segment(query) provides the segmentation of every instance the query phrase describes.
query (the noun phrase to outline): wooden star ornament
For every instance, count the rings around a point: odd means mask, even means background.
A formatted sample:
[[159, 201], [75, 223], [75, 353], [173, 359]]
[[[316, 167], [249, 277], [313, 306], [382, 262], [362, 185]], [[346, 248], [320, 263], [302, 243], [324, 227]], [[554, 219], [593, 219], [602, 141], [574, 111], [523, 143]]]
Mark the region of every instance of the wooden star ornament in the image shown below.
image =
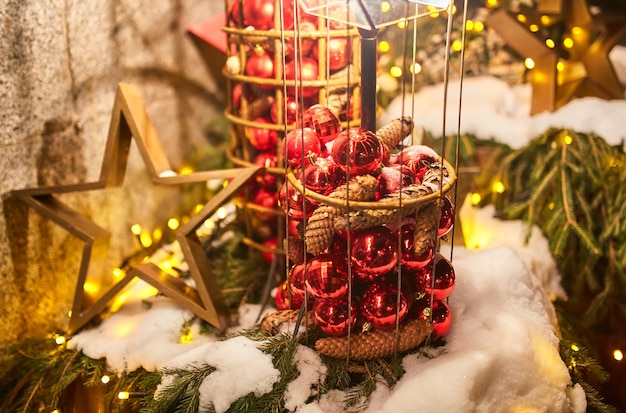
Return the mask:
[[[74, 333], [92, 319], [103, 312], [114, 297], [135, 278], [142, 279], [170, 298], [202, 319], [223, 330], [229, 325], [229, 313], [211, 271], [211, 267], [195, 232], [206, 219], [244, 185], [260, 168], [255, 167], [196, 172], [182, 175], [174, 173], [137, 89], [130, 84], [120, 83], [114, 101], [106, 146], [100, 175], [98, 181], [81, 184], [44, 187], [14, 191], [12, 195], [46, 218], [54, 222], [84, 242], [70, 318], [67, 328], [68, 335]], [[131, 142], [133, 138], [152, 182], [156, 185], [175, 185], [219, 179], [232, 179], [229, 184], [184, 225], [177, 229], [176, 236], [189, 267], [195, 287], [190, 287], [178, 278], [163, 271], [151, 263], [142, 263], [128, 271], [121, 279], [115, 280], [112, 274], [106, 274], [104, 263], [107, 255], [110, 241], [110, 233], [77, 211], [60, 201], [57, 195], [65, 193], [76, 193], [122, 186]]]
[[606, 99], [624, 99], [624, 92], [609, 58], [609, 52], [626, 32], [626, 13], [613, 13], [609, 16], [602, 15], [596, 16], [591, 14], [586, 0], [539, 0], [536, 10], [528, 13], [518, 13], [515, 17], [503, 9], [492, 10], [485, 23], [502, 37], [506, 43], [524, 58], [531, 58], [534, 66], [529, 73], [532, 88], [531, 115], [546, 111], [554, 111], [576, 97], [594, 96]]

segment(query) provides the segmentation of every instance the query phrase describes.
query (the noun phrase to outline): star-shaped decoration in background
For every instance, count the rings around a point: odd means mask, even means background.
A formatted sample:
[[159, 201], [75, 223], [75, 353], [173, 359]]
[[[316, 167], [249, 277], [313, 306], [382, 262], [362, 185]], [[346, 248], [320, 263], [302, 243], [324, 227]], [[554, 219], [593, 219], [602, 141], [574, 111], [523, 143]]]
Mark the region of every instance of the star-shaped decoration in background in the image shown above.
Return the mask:
[[[210, 171], [200, 171], [188, 174], [178, 174], [174, 173], [137, 89], [132, 85], [120, 83], [116, 94], [100, 176], [96, 182], [13, 191], [12, 195], [84, 242], [83, 250], [67, 332], [72, 334], [105, 310], [112, 299], [136, 277], [142, 279], [173, 300], [199, 317], [222, 330], [228, 327], [230, 316], [215, 280], [211, 274], [210, 265], [195, 231], [216, 210], [233, 195], [258, 171], [258, 167], [238, 168]], [[228, 185], [217, 194], [187, 223], [176, 230], [176, 236], [196, 287], [191, 287], [178, 278], [162, 270], [153, 263], [142, 263], [128, 271], [121, 279], [114, 281], [112, 274], [105, 274], [105, 263], [110, 241], [110, 233], [67, 205], [60, 201], [56, 194], [84, 192], [122, 186], [124, 178], [131, 142], [133, 138], [152, 182], [156, 185], [175, 185], [219, 179], [232, 179]], [[103, 292], [97, 296], [95, 291]]]
[[624, 99], [624, 92], [609, 58], [609, 52], [626, 32], [626, 12], [597, 16], [591, 14], [587, 0], [539, 0], [536, 10], [512, 15], [502, 8], [491, 12], [484, 23], [496, 31], [512, 49], [526, 59], [526, 66], [532, 69], [529, 74], [532, 87], [531, 115], [546, 111], [553, 111], [576, 97], [594, 96], [606, 99]]

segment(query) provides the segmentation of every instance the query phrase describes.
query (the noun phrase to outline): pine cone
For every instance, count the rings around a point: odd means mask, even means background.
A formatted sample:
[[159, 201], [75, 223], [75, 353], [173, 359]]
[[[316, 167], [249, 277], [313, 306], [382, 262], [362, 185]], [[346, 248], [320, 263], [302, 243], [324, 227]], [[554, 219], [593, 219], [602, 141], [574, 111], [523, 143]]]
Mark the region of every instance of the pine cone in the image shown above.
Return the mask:
[[389, 148], [394, 148], [405, 138], [412, 133], [414, 125], [412, 117], [408, 116], [402, 117], [392, 121], [388, 124], [380, 128], [376, 133], [376, 135], [382, 143], [384, 143]]
[[414, 251], [419, 255], [423, 253], [428, 249], [432, 247], [434, 241], [437, 237], [440, 201], [438, 199], [422, 207], [415, 218], [414, 247]]
[[[401, 353], [414, 348], [421, 344], [432, 333], [432, 324], [425, 320], [418, 319], [416, 320], [410, 320], [399, 326], [398, 337], [395, 330], [375, 330], [352, 335], [350, 338], [349, 358], [352, 360], [370, 360], [389, 357], [395, 354], [397, 345], [397, 351]], [[314, 345], [318, 353], [335, 358], [348, 358], [348, 337], [326, 337], [318, 340]]]
[[[299, 311], [290, 309], [288, 310], [283, 310], [274, 312], [267, 315], [263, 318], [260, 324], [261, 329], [271, 334], [275, 335], [281, 332], [286, 325], [295, 325], [298, 319]], [[302, 322], [308, 327], [315, 327], [315, 324], [312, 313], [303, 315]]]

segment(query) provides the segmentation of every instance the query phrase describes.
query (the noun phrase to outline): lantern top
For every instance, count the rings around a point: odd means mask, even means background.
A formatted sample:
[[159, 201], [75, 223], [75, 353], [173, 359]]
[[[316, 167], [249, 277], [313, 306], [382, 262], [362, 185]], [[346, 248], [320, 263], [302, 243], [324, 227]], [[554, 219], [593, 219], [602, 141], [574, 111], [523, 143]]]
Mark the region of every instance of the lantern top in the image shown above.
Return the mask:
[[369, 30], [373, 30], [407, 21], [433, 13], [447, 10], [451, 0], [299, 0], [302, 7], [307, 13], [338, 22]]

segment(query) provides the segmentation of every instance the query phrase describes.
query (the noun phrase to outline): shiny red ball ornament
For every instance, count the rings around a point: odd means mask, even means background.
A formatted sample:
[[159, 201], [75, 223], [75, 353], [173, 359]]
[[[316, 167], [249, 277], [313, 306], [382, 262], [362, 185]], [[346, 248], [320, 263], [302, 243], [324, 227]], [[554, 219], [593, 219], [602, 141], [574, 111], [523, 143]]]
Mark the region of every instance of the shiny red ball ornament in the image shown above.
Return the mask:
[[312, 86], [305, 84], [318, 79], [319, 75], [319, 67], [317, 62], [315, 59], [308, 57], [304, 57], [289, 61], [285, 66], [285, 76], [288, 81], [296, 81], [295, 86], [287, 86], [287, 93], [292, 96], [308, 98], [315, 96], [318, 92], [319, 88], [315, 86]]
[[373, 132], [363, 128], [353, 127], [338, 134], [333, 143], [331, 156], [335, 162], [343, 171], [352, 175], [372, 174], [377, 171], [381, 163], [383, 156], [383, 151], [382, 144]]
[[411, 222], [402, 225], [400, 229], [400, 258], [402, 267], [410, 271], [416, 271], [425, 267], [432, 262], [435, 254], [434, 241], [433, 239], [431, 246], [423, 252], [419, 254], [414, 251], [415, 239], [415, 224]]
[[390, 271], [394, 270], [398, 262], [398, 241], [390, 230], [383, 226], [378, 226], [358, 231], [355, 233], [351, 249], [351, 258], [352, 268], [357, 278], [364, 281], [374, 281]]
[[[269, 190], [266, 188], [259, 188], [256, 192], [252, 200], [252, 203], [261, 207], [269, 209], [273, 209], [276, 208], [278, 198], [275, 190]], [[266, 220], [270, 219], [275, 215], [272, 213], [259, 210], [254, 210], [255, 215], [257, 215], [261, 219]]]
[[[333, 192], [339, 184], [344, 183], [346, 179], [332, 159], [326, 158], [318, 158], [316, 162], [305, 167], [303, 175], [304, 185], [307, 188], [319, 194], [326, 196]], [[319, 203], [312, 198], [309, 198], [311, 202], [317, 205]]]
[[308, 128], [297, 128], [287, 133], [283, 140], [281, 146], [281, 152], [288, 165], [294, 168], [301, 168], [307, 165], [314, 163], [321, 154], [322, 148], [320, 140], [314, 131]]
[[[287, 279], [291, 308], [296, 309], [300, 308], [305, 299], [306, 289], [305, 279], [306, 277], [305, 263], [300, 263], [292, 266], [288, 274]], [[311, 306], [313, 300], [309, 296], [308, 305]]]
[[278, 204], [286, 215], [292, 220], [302, 220], [306, 216], [307, 218], [311, 216], [316, 208], [317, 207], [296, 190], [294, 186], [287, 181], [284, 181], [279, 191], [278, 200]]
[[[283, 118], [280, 123], [292, 124], [296, 123], [298, 117], [300, 104], [293, 96], [287, 96], [284, 104], [283, 111]], [[278, 124], [278, 104], [275, 102], [273, 102], [270, 108], [270, 117], [273, 122]]]
[[[386, 282], [374, 282], [365, 291], [360, 302], [360, 314], [377, 329], [390, 329], [395, 327], [397, 318], [400, 323], [406, 318], [408, 312], [408, 303], [403, 293], [398, 291], [396, 287]], [[398, 296], [400, 305], [398, 307]]]
[[[255, 149], [262, 151], [268, 151], [276, 148], [278, 138], [278, 134], [276, 130], [272, 130], [261, 126], [259, 127], [250, 127], [246, 128], [246, 136]], [[271, 121], [265, 118], [260, 117], [255, 119], [254, 122], [261, 124], [271, 124]]]
[[455, 208], [454, 204], [449, 196], [444, 196], [442, 200], [443, 202], [441, 209], [440, 216], [440, 220], [438, 230], [438, 237], [442, 237], [449, 233], [452, 228], [454, 224], [455, 216]]
[[399, 191], [404, 187], [411, 185], [415, 182], [415, 175], [411, 169], [404, 165], [396, 165], [392, 166], [385, 166], [380, 169], [380, 172], [377, 178], [379, 186], [378, 191], [378, 197], [380, 198]]
[[434, 283], [432, 280], [432, 275], [430, 271], [425, 274], [425, 291], [428, 296], [432, 295], [435, 300], [441, 300], [449, 296], [455, 286], [456, 278], [454, 269], [451, 262], [441, 254], [437, 253], [434, 260]]
[[[252, 26], [258, 30], [267, 30], [274, 27], [274, 8], [275, 0], [243, 0], [242, 5], [242, 12], [245, 26]], [[293, 22], [293, 14], [292, 7], [283, 6], [284, 12], [289, 14], [285, 17], [285, 21], [289, 20]]]
[[400, 152], [399, 161], [410, 168], [415, 174], [416, 182], [421, 182], [425, 173], [433, 162], [436, 162], [438, 155], [433, 149], [425, 145], [413, 145], [403, 148]]
[[[274, 250], [276, 249], [278, 245], [278, 241], [276, 237], [271, 237], [263, 242], [263, 246], [270, 249]], [[275, 252], [266, 251], [262, 251], [261, 254], [263, 259], [266, 263], [271, 264], [276, 254]]]
[[[261, 48], [257, 48], [248, 56], [245, 67], [245, 73], [247, 76], [264, 79], [274, 79], [274, 64], [272, 56], [263, 49]], [[267, 90], [272, 90], [274, 86], [257, 83], [252, 84], [258, 89]]]
[[434, 334], [439, 337], [443, 337], [448, 334], [451, 326], [452, 318], [450, 310], [445, 301], [434, 300], [432, 309], [430, 306], [430, 299], [427, 297], [417, 301], [414, 308], [417, 318], [428, 321], [432, 321]]
[[352, 302], [350, 307], [347, 301], [336, 301], [322, 300], [315, 303], [313, 307], [314, 320], [320, 329], [326, 334], [332, 336], [342, 336], [347, 334], [349, 330], [356, 324], [357, 316], [357, 306]]
[[341, 126], [338, 119], [330, 109], [319, 104], [315, 104], [304, 111], [302, 117], [302, 126], [314, 130], [323, 144], [333, 140], [341, 131]]
[[274, 297], [276, 308], [281, 311], [291, 309], [291, 299], [289, 291], [289, 287], [287, 279], [276, 288]]
[[[300, 233], [299, 228], [301, 225], [302, 221], [298, 219], [293, 218], [289, 218], [287, 224], [287, 234], [291, 237], [302, 238]], [[284, 209], [284, 205], [280, 199], [282, 198], [278, 198], [281, 204], [281, 208], [282, 206], [285, 213], [286, 212]]]
[[315, 256], [307, 263], [305, 284], [310, 295], [317, 300], [330, 300], [347, 301], [349, 285], [347, 270], [344, 257], [328, 254], [320, 254]]
[[[327, 63], [330, 71], [336, 71], [342, 69], [347, 66], [351, 58], [351, 39], [348, 37], [332, 37], [327, 43]], [[319, 61], [319, 49], [318, 51], [317, 43], [313, 49], [313, 56]]]
[[[263, 168], [273, 168], [277, 167], [278, 163], [278, 158], [275, 152], [271, 151], [264, 151], [258, 153], [255, 157], [253, 161], [254, 164]], [[256, 176], [256, 182], [262, 186], [268, 188], [274, 188], [275, 190], [277, 177], [276, 175], [265, 170], [261, 170]]]
[[[296, 37], [289, 37], [287, 40], [287, 44], [285, 50], [286, 57], [289, 59], [293, 59], [297, 56], [307, 56], [311, 54], [317, 42], [315, 38], [301, 36], [304, 34], [317, 31], [317, 26], [314, 22], [307, 19], [301, 19], [300, 23], [296, 32]], [[298, 34], [301, 37], [298, 39]]]

